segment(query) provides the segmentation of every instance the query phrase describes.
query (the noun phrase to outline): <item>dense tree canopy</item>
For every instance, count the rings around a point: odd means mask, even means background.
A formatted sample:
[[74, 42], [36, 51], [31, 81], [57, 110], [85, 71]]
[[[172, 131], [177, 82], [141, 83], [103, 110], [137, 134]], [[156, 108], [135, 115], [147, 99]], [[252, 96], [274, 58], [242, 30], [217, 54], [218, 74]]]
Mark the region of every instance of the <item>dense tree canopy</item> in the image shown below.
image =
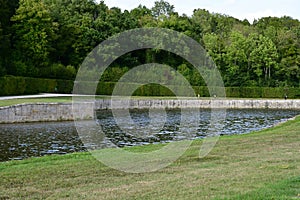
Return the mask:
[[13, 32], [11, 29], [12, 23], [10, 19], [15, 13], [16, 10], [18, 6], [18, 0], [0, 0], [0, 76], [4, 75], [7, 73], [12, 73], [9, 69], [11, 66], [11, 62], [10, 64], [12, 50], [11, 45], [12, 44], [11, 37]]
[[[160, 27], [179, 31], [191, 37], [203, 45], [215, 62], [223, 77], [226, 86], [269, 86], [274, 87], [283, 86], [299, 87], [300, 81], [300, 21], [287, 16], [279, 17], [267, 17], [256, 20], [251, 24], [246, 20], [242, 21], [223, 14], [211, 13], [207, 10], [196, 7], [192, 16], [180, 15], [176, 12], [174, 6], [163, 0], [156, 1], [151, 9], [141, 5], [130, 11], [123, 11], [117, 7], [110, 8], [102, 1], [98, 3], [93, 0], [61, 0], [57, 1], [49, 0], [0, 0], [0, 76], [11, 75], [54, 78], [73, 79], [81, 63], [90, 51], [97, 45], [111, 36], [126, 30], [143, 27]], [[115, 61], [103, 77], [103, 81], [117, 81], [120, 76], [131, 68], [141, 64], [156, 62], [170, 65], [184, 75], [194, 85], [204, 85], [202, 78], [191, 65], [181, 58], [171, 53], [160, 50], [145, 49], [128, 53]]]

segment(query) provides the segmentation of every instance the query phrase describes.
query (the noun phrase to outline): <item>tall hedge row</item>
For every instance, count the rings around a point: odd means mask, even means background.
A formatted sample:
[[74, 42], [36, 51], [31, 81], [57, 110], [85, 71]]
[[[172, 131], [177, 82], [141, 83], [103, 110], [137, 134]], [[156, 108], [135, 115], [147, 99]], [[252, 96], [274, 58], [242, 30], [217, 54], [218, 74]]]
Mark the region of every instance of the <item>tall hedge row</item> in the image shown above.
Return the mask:
[[0, 96], [20, 95], [27, 94], [48, 93], [55, 93], [53, 92], [62, 93], [71, 93], [73, 89], [73, 81], [67, 80], [45, 79], [36, 78], [22, 77], [7, 76], [3, 77], [0, 77]]
[[[291, 99], [300, 98], [300, 88], [286, 88], [280, 87], [276, 88], [258, 87], [225, 87], [226, 97], [241, 98], [284, 98], [287, 94], [287, 97]], [[147, 84], [149, 85], [144, 85], [140, 87], [134, 91], [133, 95], [138, 96], [175, 96], [173, 91], [163, 86], [155, 84]], [[194, 94], [201, 97], [209, 97], [219, 93], [217, 92], [221, 88], [212, 88], [210, 92], [207, 87], [203, 86], [193, 86]], [[111, 95], [116, 84], [114, 83], [102, 82], [98, 84], [97, 93], [99, 95]], [[130, 95], [124, 91], [130, 91], [132, 87], [136, 88], [137, 84], [132, 83], [130, 84], [126, 84], [122, 85], [123, 89], [123, 93], [118, 95]], [[185, 94], [185, 88], [181, 86], [177, 86], [176, 89], [177, 94]]]
[[228, 97], [247, 98], [283, 98], [286, 96], [289, 98], [295, 99], [296, 98], [300, 98], [300, 88], [289, 88], [279, 87], [275, 88], [261, 87], [227, 87], [226, 90], [226, 96]]
[[11, 95], [15, 95], [24, 94], [26, 90], [26, 83], [24, 78], [22, 77], [17, 77], [7, 76], [5, 77], [1, 77], [0, 80], [0, 95], [2, 96]]
[[[44, 93], [72, 93], [73, 87], [73, 81], [69, 80], [45, 79], [22, 77], [6, 76], [4, 77], [0, 77], [0, 96], [31, 94]], [[275, 88], [247, 87], [225, 87], [227, 97], [242, 98], [282, 98], [286, 95], [290, 98], [300, 98], [300, 88], [285, 88], [281, 87]], [[185, 94], [185, 88], [182, 86], [178, 86], [174, 87], [176, 91], [175, 93], [169, 88], [156, 84], [140, 85], [133, 83], [128, 84], [119, 84], [120, 88], [118, 95], [131, 95], [125, 91], [131, 91], [134, 87], [133, 95], [138, 96], [175, 96], [174, 93], [181, 94]], [[111, 95], [116, 85], [114, 82], [99, 82], [96, 91], [96, 95]], [[214, 90], [218, 91], [218, 88], [213, 88], [211, 95], [207, 87], [203, 86], [193, 86], [194, 93], [203, 97], [208, 97], [214, 94]], [[80, 90], [84, 94], [90, 94], [92, 87], [95, 84], [86, 82]]]

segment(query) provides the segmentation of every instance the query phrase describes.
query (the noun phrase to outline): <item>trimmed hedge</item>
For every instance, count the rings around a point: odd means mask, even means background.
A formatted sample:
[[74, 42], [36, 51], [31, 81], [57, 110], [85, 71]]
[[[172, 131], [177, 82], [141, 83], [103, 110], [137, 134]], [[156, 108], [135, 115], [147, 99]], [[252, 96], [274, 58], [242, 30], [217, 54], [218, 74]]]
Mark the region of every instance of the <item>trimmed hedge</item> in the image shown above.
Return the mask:
[[74, 82], [75, 81], [69, 80], [62, 80], [58, 79], [60, 80], [56, 80], [56, 91], [59, 93], [67, 94], [71, 94], [73, 90]]
[[[31, 94], [44, 93], [72, 93], [74, 82], [70, 80], [65, 80], [47, 79], [23, 77], [6, 76], [4, 77], [0, 77], [0, 96]], [[247, 87], [225, 87], [227, 97], [242, 98], [282, 98], [286, 95], [290, 98], [300, 98], [300, 88], [285, 88], [281, 87], [275, 88]], [[131, 95], [124, 92], [130, 91], [134, 88], [138, 88], [132, 94], [136, 96], [175, 96], [171, 89], [157, 84], [149, 84], [140, 86], [140, 84], [132, 83], [128, 84], [120, 84], [121, 87], [118, 95]], [[115, 87], [116, 83], [114, 82], [99, 82], [96, 91], [96, 95], [111, 95]], [[203, 86], [193, 86], [194, 93], [203, 97], [209, 97], [211, 96], [207, 87]], [[89, 94], [94, 91], [89, 91], [92, 87], [94, 83], [88, 82], [85, 85], [79, 85], [83, 87], [79, 90], [83, 94]], [[185, 88], [182, 86], [174, 86], [177, 94], [185, 94]], [[213, 88], [212, 93], [221, 88]]]
[[287, 96], [287, 97], [292, 99], [299, 98], [300, 98], [300, 88], [287, 88], [279, 87], [275, 88], [261, 87], [227, 87], [226, 90], [226, 96], [228, 97], [247, 98], [284, 98], [286, 94]]
[[46, 79], [28, 78], [24, 78], [25, 82], [25, 89], [24, 94], [32, 94], [43, 93], [48, 93], [55, 92], [55, 89], [57, 84], [55, 79]]
[[15, 95], [24, 94], [26, 90], [26, 83], [24, 78], [22, 77], [5, 76], [0, 78], [0, 95], [2, 96], [11, 95]]
[[[241, 98], [282, 98], [286, 95], [291, 99], [300, 98], [300, 88], [279, 88], [245, 87], [225, 87], [226, 97]], [[163, 86], [155, 84], [149, 84], [138, 87], [138, 89], [134, 91], [133, 95], [136, 96], [175, 96], [173, 92], [169, 89]], [[114, 87], [116, 83], [108, 82], [102, 82], [98, 84], [97, 95], [111, 95], [113, 91]], [[210, 95], [208, 88], [204, 86], [193, 86], [194, 91], [195, 95], [199, 95], [202, 97], [209, 97], [214, 95], [214, 90], [216, 91], [221, 88], [213, 88], [212, 94]], [[130, 89], [137, 86], [137, 84], [131, 83], [122, 85], [122, 91], [130, 91]], [[177, 94], [185, 94], [184, 91], [185, 88], [181, 86], [175, 86]], [[130, 94], [120, 92], [122, 93], [116, 95], [128, 95]]]
[[[148, 84], [140, 87], [136, 90], [134, 91], [133, 95], [136, 96], [175, 96], [173, 92], [168, 88], [157, 84]], [[180, 88], [178, 91], [180, 92]]]
[[0, 77], [0, 96], [21, 95], [28, 94], [49, 93], [71, 93], [73, 89], [73, 81], [67, 80], [45, 79], [38, 78], [22, 77], [6, 76], [4, 77]]

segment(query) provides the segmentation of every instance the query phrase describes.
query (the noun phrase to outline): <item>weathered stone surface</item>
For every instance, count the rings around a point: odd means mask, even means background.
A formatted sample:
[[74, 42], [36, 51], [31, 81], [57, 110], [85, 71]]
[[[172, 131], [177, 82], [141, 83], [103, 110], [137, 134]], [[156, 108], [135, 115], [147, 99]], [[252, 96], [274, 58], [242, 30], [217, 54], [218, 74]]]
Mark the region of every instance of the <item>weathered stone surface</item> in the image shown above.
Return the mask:
[[71, 103], [67, 104], [68, 103], [39, 103], [35, 104], [21, 104], [12, 106], [0, 107], [0, 123], [10, 123], [31, 122], [35, 122], [58, 121], [68, 121], [74, 119], [73, 112], [75, 112], [76, 116], [80, 116], [80, 119], [89, 119], [93, 117], [94, 109], [91, 113], [90, 104], [87, 103], [78, 105], [78, 107], [73, 111]]

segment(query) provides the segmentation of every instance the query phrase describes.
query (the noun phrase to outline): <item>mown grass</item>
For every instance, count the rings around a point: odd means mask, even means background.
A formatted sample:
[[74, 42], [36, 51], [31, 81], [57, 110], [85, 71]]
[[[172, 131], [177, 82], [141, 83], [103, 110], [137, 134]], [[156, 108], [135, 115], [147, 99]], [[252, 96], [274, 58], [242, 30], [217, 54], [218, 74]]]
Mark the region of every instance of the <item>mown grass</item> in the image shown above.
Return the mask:
[[0, 100], [0, 107], [7, 106], [15, 105], [19, 104], [28, 103], [71, 103], [72, 101], [72, 97], [47, 97], [43, 98], [32, 98], [16, 99]]
[[[198, 156], [202, 140], [196, 140], [180, 159], [168, 167], [152, 173], [131, 174], [110, 169], [96, 160], [88, 153], [78, 153], [61, 156], [52, 156], [0, 163], [0, 199], [120, 199], [251, 199], [300, 199], [300, 116], [294, 120], [266, 130], [245, 135], [231, 136], [223, 136], [209, 155], [201, 160]], [[130, 151], [141, 152], [155, 150], [160, 145], [147, 145], [149, 146], [131, 148]]]
[[[258, 199], [274, 199], [278, 200], [295, 199], [300, 199], [300, 176], [298, 177], [286, 179], [277, 183], [273, 183], [266, 185], [266, 186], [254, 191], [241, 195], [234, 196], [233, 199], [249, 200]], [[227, 198], [228, 200], [233, 198]]]
[[[68, 97], [51, 97], [31, 98], [23, 98], [17, 99], [19, 98], [14, 99], [0, 100], [0, 107], [15, 105], [19, 104], [32, 103], [71, 103], [72, 101], [72, 97], [70, 96], [66, 96]], [[148, 99], [163, 99], [167, 100], [178, 99], [175, 97], [132, 97], [130, 98], [139, 100]], [[97, 100], [101, 99], [109, 99], [112, 97], [108, 96], [96, 96], [94, 97]], [[86, 96], [88, 97], [80, 96], [75, 99], [76, 100], [85, 99], [89, 99], [93, 98], [93, 97]], [[182, 98], [185, 99], [193, 99], [191, 98]]]

